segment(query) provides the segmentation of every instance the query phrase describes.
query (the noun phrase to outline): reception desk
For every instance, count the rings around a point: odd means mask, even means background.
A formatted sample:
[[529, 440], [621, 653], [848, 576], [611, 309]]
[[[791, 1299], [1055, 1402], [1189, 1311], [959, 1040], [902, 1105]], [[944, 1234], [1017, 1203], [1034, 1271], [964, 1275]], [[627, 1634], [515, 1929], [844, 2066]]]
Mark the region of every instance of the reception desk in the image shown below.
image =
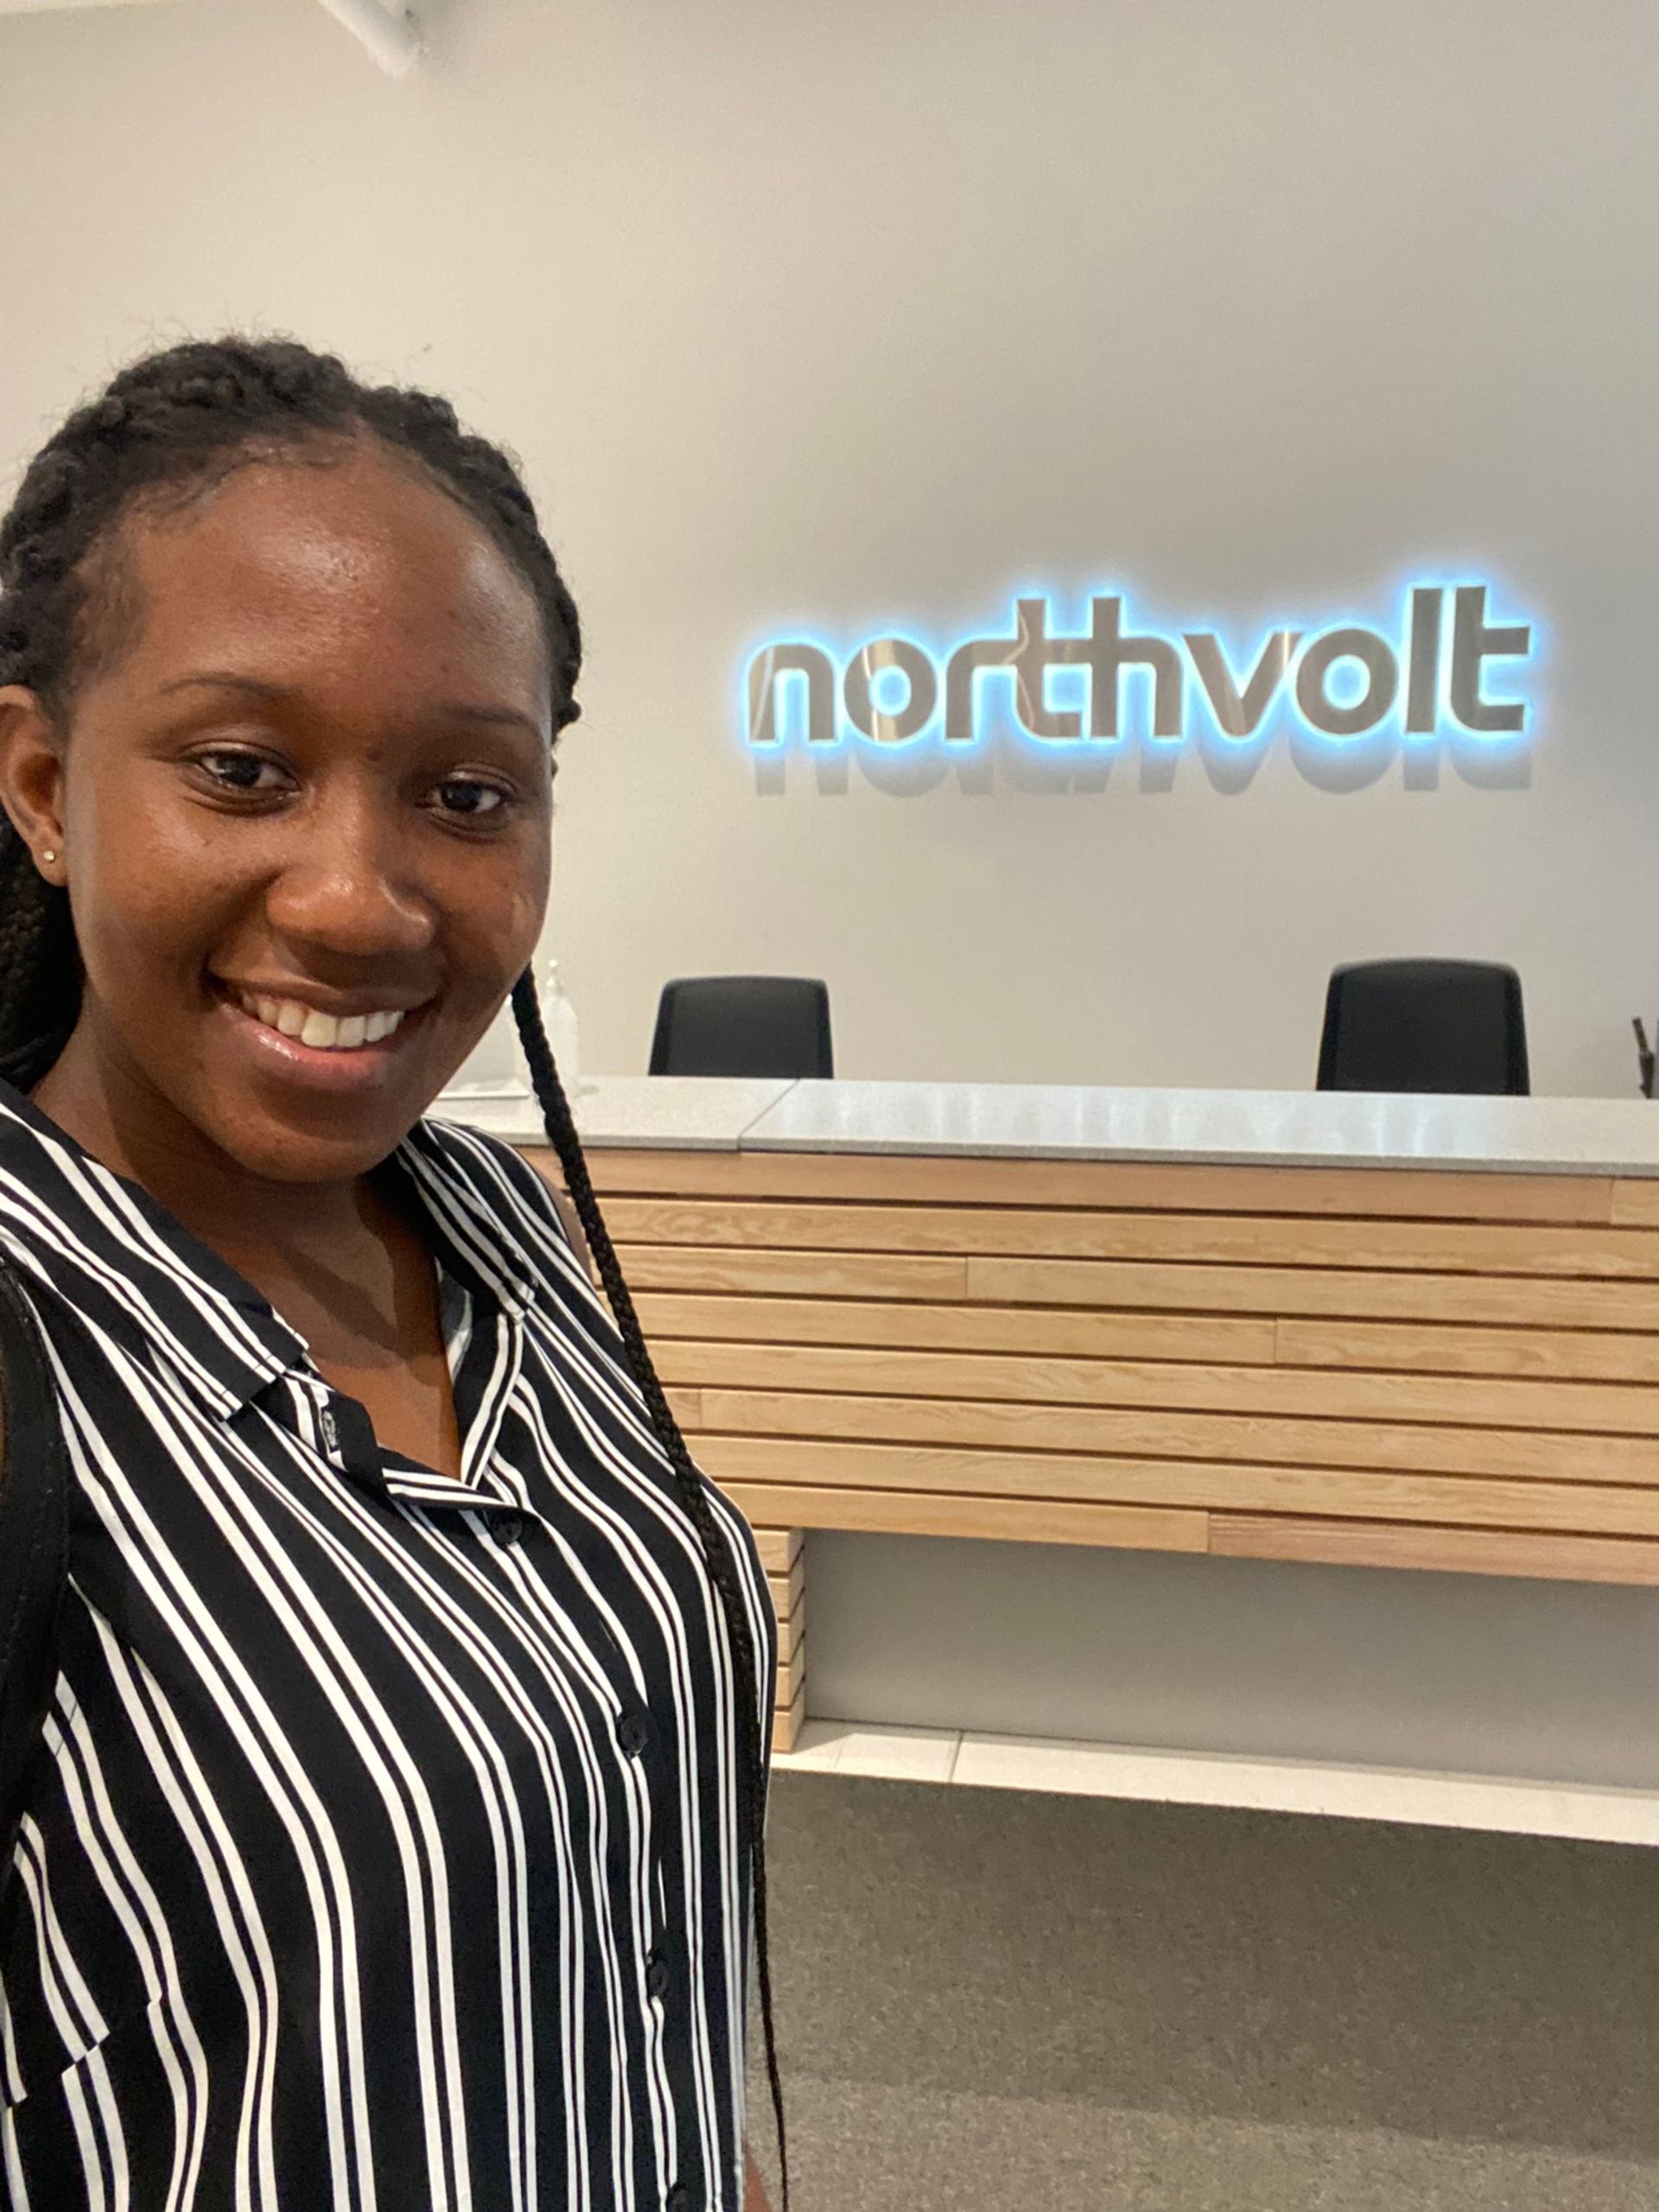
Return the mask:
[[[806, 1706], [803, 1530], [866, 1530], [1631, 1583], [1659, 1582], [1659, 1109], [1644, 1102], [645, 1079], [601, 1082], [577, 1102], [594, 1178], [661, 1370], [696, 1455], [760, 1531], [785, 1633], [779, 1740], [791, 1742]], [[492, 1124], [534, 1147], [534, 1128], [509, 1114]]]

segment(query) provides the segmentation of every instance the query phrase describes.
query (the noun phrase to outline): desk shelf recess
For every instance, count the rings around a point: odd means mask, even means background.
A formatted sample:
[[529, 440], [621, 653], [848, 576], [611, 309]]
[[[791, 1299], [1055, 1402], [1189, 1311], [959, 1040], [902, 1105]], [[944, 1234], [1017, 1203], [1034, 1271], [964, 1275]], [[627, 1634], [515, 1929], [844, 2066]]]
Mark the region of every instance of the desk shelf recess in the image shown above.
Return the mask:
[[817, 1528], [1130, 1547], [1217, 1555], [1659, 1584], [1659, 1182], [1592, 1174], [616, 1147], [591, 1152], [589, 1163], [660, 1370], [698, 1460], [747, 1516], [760, 1539], [784, 1639], [775, 1740], [787, 1748], [807, 1707], [803, 1531]]

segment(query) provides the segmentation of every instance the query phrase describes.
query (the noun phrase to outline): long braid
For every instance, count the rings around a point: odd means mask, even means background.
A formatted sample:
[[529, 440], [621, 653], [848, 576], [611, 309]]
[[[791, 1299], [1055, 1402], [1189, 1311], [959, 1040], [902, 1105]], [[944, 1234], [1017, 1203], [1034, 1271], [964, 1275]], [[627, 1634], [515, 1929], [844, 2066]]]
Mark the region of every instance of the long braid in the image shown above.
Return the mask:
[[658, 1376], [592, 1184], [567, 1096], [545, 1033], [533, 975], [527, 971], [512, 988], [512, 1008], [547, 1134], [558, 1159], [654, 1432], [669, 1461], [678, 1496], [698, 1532], [709, 1578], [718, 1592], [732, 1645], [739, 1727], [739, 1840], [750, 1877], [765, 2056], [779, 2146], [783, 2212], [789, 2212], [789, 2183], [783, 2096], [777, 2055], [768, 1950], [765, 1852], [764, 1750], [754, 1692], [758, 1686], [757, 1656], [745, 1602], [728, 1545], [714, 1516], [704, 1480], [696, 1466]]
[[[102, 394], [70, 415], [32, 461], [0, 528], [0, 684], [28, 687], [65, 733], [76, 684], [121, 646], [134, 617], [121, 562], [121, 527], [134, 512], [182, 506], [251, 461], [335, 460], [365, 438], [418, 469], [482, 527], [532, 592], [542, 617], [556, 731], [575, 719], [582, 642], [577, 613], [512, 456], [461, 428], [449, 403], [425, 391], [363, 385], [335, 358], [286, 340], [233, 338], [181, 345], [143, 358], [118, 372]], [[782, 2100], [772, 2024], [763, 1844], [765, 1764], [760, 1717], [755, 1704], [756, 1650], [734, 1566], [653, 1367], [589, 1181], [528, 980], [515, 987], [514, 1003], [548, 1128], [597, 1261], [631, 1366], [698, 1535], [729, 1637], [738, 1694], [738, 1809], [741, 1849], [747, 1855], [767, 2066], [788, 2205]], [[67, 893], [40, 877], [23, 839], [0, 817], [0, 1077], [31, 1089], [55, 1061], [78, 1017], [83, 975]]]
[[82, 976], [67, 893], [40, 877], [27, 846], [7, 820], [0, 829], [0, 1077], [22, 1089], [31, 1089], [54, 1062], [67, 1039], [79, 1009]]

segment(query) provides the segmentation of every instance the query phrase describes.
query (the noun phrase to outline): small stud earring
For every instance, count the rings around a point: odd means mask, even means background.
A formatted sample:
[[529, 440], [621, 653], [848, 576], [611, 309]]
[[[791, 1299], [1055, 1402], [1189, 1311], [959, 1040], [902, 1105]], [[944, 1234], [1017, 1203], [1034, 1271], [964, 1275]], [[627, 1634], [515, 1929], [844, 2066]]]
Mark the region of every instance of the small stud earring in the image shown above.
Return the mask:
[[48, 864], [54, 863], [59, 856], [54, 849], [43, 849], [41, 857], [44, 861]]

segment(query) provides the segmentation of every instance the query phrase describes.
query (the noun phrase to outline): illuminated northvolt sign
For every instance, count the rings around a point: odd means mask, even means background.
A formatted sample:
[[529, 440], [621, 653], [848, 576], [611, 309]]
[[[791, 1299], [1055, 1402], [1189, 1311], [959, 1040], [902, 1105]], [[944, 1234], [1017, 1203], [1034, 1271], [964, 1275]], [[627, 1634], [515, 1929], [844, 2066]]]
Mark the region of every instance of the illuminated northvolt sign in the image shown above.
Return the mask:
[[747, 667], [747, 745], [764, 755], [797, 739], [813, 749], [861, 739], [887, 747], [931, 743], [946, 749], [976, 746], [997, 722], [1036, 748], [1109, 747], [1132, 736], [1157, 747], [1178, 747], [1192, 736], [1242, 746], [1264, 741], [1276, 715], [1287, 715], [1293, 731], [1339, 747], [1390, 728], [1408, 742], [1445, 735], [1497, 747], [1525, 743], [1530, 708], [1524, 686], [1535, 641], [1532, 624], [1494, 620], [1485, 582], [1412, 585], [1393, 624], [1375, 628], [1346, 620], [1319, 631], [1274, 627], [1235, 662], [1215, 631], [1138, 629], [1119, 594], [1093, 597], [1086, 626], [1072, 634], [1057, 626], [1049, 595], [1019, 596], [1005, 634], [968, 637], [939, 649], [900, 634], [878, 637], [842, 657], [818, 640], [798, 637], [763, 645]]

